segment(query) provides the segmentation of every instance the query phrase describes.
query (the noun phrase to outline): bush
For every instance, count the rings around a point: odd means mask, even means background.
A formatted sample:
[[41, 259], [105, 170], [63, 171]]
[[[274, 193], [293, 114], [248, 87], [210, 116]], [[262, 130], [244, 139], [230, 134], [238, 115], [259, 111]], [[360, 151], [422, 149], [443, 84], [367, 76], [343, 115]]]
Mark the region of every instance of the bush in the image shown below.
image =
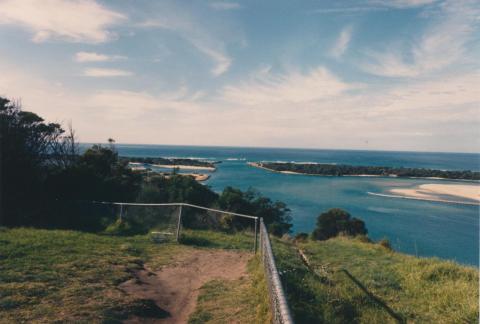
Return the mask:
[[385, 238], [381, 239], [378, 243], [379, 245], [388, 250], [392, 250], [392, 248], [391, 244], [389, 240]]
[[295, 238], [295, 242], [303, 242], [307, 240], [308, 240], [308, 234], [303, 232], [299, 232], [301, 233], [296, 234]]
[[105, 234], [113, 235], [126, 236], [140, 234], [144, 234], [149, 231], [139, 224], [133, 223], [133, 222], [122, 219], [117, 219], [115, 222], [108, 226], [105, 230]]
[[315, 229], [312, 233], [312, 238], [316, 240], [325, 240], [337, 236], [341, 233], [349, 236], [362, 235], [366, 235], [367, 231], [365, 224], [362, 220], [356, 218], [352, 218], [348, 212], [338, 208], [333, 208], [319, 215], [317, 219], [317, 225]]
[[372, 240], [366, 235], [361, 234], [359, 235], [358, 235], [354, 238], [357, 240], [364, 243], [372, 243]]

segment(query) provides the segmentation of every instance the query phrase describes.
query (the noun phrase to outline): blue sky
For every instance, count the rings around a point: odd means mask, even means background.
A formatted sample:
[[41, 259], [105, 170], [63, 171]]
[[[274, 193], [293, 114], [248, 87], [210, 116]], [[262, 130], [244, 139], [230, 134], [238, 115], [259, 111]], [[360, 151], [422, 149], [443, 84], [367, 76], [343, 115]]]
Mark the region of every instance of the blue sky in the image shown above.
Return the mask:
[[0, 95], [21, 100], [24, 109], [34, 111], [49, 120], [72, 124], [82, 142], [103, 142], [111, 136], [121, 143], [295, 147], [354, 149], [480, 152], [480, 5], [478, 1], [405, 0], [323, 1], [248, 1], [14, 0], [0, 0]]

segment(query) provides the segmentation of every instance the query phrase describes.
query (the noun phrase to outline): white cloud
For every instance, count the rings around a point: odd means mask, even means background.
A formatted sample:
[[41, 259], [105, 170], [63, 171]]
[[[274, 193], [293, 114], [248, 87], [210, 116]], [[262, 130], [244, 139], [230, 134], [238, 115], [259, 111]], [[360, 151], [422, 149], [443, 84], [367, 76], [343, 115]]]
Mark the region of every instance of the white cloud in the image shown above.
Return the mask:
[[396, 46], [385, 52], [366, 51], [370, 62], [363, 62], [361, 68], [370, 73], [383, 76], [394, 77], [415, 77], [431, 72], [440, 70], [448, 66], [465, 58], [467, 51], [467, 45], [472, 40], [472, 35], [476, 28], [476, 17], [480, 12], [478, 4], [468, 2], [455, 2], [447, 1], [440, 6], [441, 11], [436, 17], [433, 24], [428, 27], [423, 35], [414, 39], [414, 45], [406, 51]]
[[126, 59], [126, 57], [125, 56], [115, 55], [109, 55], [101, 54], [93, 52], [77, 52], [74, 57], [75, 62], [103, 62], [119, 60]]
[[212, 2], [208, 5], [212, 8], [216, 10], [234, 10], [239, 9], [241, 8], [240, 4], [233, 2]]
[[[305, 74], [293, 73], [274, 75], [268, 67], [257, 72], [254, 77], [234, 89], [242, 90], [226, 101], [223, 95], [206, 98], [201, 94], [187, 91], [184, 87], [172, 92], [157, 92], [120, 90], [77, 91], [57, 84], [49, 76], [44, 78], [37, 76], [30, 70], [9, 66], [5, 60], [0, 60], [0, 94], [15, 98], [21, 98], [25, 109], [39, 114], [48, 121], [72, 122], [82, 142], [97, 142], [113, 136], [118, 142], [162, 144], [269, 146], [416, 150], [477, 152], [480, 148], [478, 124], [480, 120], [480, 94], [477, 89], [480, 82], [480, 71], [455, 75], [444, 74], [436, 80], [426, 81], [409, 81], [402, 84], [364, 87], [352, 92], [341, 90], [352, 86], [328, 86], [335, 77], [319, 68]], [[257, 86], [267, 89], [266, 93], [259, 96]], [[324, 87], [336, 89], [323, 92]]]
[[343, 28], [338, 37], [334, 45], [330, 51], [330, 55], [337, 59], [341, 57], [344, 54], [348, 47], [351, 40], [352, 34], [352, 27], [350, 26], [346, 26], [348, 27]]
[[355, 87], [340, 80], [323, 67], [319, 67], [311, 71], [307, 74], [303, 74], [296, 72], [292, 72], [287, 74], [275, 75], [268, 70], [263, 69], [257, 73], [248, 81], [236, 86], [227, 86], [223, 88], [223, 99], [232, 103], [252, 105], [261, 105], [281, 102], [284, 103], [299, 103], [319, 100], [338, 95]]
[[84, 70], [83, 76], [92, 77], [118, 77], [129, 76], [133, 75], [133, 73], [129, 71], [118, 69], [98, 68], [88, 68]]
[[232, 63], [232, 59], [226, 52], [224, 43], [215, 37], [209, 32], [203, 28], [201, 24], [195, 23], [195, 21], [192, 17], [182, 16], [187, 14], [183, 13], [176, 15], [172, 15], [174, 19], [170, 18], [167, 16], [160, 18], [146, 20], [146, 21], [138, 25], [139, 27], [146, 28], [162, 28], [176, 33], [191, 44], [194, 47], [203, 54], [210, 58], [216, 65], [210, 71], [215, 76], [219, 76], [228, 71]]
[[114, 34], [108, 30], [108, 27], [117, 24], [127, 18], [122, 14], [112, 11], [93, 0], [74, 0], [70, 1], [62, 0], [4, 0], [0, 2], [0, 24], [9, 24], [21, 26], [33, 32], [32, 40], [35, 42], [43, 42], [50, 39], [58, 39], [73, 42], [78, 42], [97, 43], [104, 42], [114, 37]]

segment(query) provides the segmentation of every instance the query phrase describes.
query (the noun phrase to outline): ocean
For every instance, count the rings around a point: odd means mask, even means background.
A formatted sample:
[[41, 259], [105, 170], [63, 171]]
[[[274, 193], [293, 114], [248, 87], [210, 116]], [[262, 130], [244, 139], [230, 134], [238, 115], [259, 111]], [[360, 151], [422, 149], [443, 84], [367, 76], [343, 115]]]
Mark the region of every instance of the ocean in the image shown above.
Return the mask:
[[384, 197], [369, 195], [368, 192], [383, 193], [394, 187], [411, 187], [426, 183], [453, 183], [449, 180], [403, 179], [376, 177], [328, 177], [301, 175], [280, 174], [248, 166], [248, 161], [281, 161], [333, 163], [342, 164], [429, 168], [445, 170], [469, 170], [480, 171], [480, 154], [370, 151], [264, 148], [216, 147], [145, 145], [120, 145], [116, 145], [120, 155], [124, 156], [197, 158], [221, 162], [206, 184], [219, 193], [227, 186], [233, 186], [244, 190], [252, 187], [274, 200], [284, 201], [290, 207], [294, 225], [293, 232], [311, 232], [320, 213], [334, 207], [345, 209], [353, 216], [365, 221], [370, 237], [376, 240], [384, 238], [389, 239], [394, 249], [412, 255], [431, 257], [453, 260], [465, 264], [478, 266], [479, 258], [479, 206], [454, 204]]

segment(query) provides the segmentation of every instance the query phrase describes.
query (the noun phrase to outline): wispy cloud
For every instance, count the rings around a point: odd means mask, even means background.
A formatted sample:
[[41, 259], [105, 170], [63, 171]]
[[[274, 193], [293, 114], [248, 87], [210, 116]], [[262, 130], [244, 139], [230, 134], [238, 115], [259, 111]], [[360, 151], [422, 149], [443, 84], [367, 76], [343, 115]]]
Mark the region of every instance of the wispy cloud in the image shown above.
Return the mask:
[[210, 2], [209, 5], [210, 7], [216, 10], [234, 10], [239, 9], [241, 8], [240, 4], [239, 4], [235, 2], [220, 1]]
[[119, 55], [110, 55], [102, 54], [94, 52], [77, 52], [74, 57], [74, 60], [81, 63], [86, 62], [103, 62], [121, 60], [126, 59], [127, 57]]
[[337, 6], [324, 8], [320, 8], [309, 11], [309, 13], [316, 14], [343, 14], [347, 15], [362, 14], [372, 12], [391, 10], [398, 9], [404, 9], [420, 7], [428, 5], [433, 4], [440, 0], [369, 0], [358, 6]]
[[364, 6], [362, 7], [342, 7], [324, 8], [320, 8], [309, 11], [309, 13], [316, 14], [358, 14], [371, 12], [376, 11], [384, 11], [389, 9], [385, 7], [373, 6]]
[[137, 25], [138, 27], [145, 28], [160, 28], [174, 32], [190, 43], [194, 47], [203, 54], [210, 58], [216, 64], [211, 70], [211, 72], [214, 76], [220, 76], [229, 70], [233, 60], [226, 52], [224, 42], [215, 37], [193, 18], [184, 13], [172, 15], [174, 19], [169, 16], [159, 17], [153, 19], [149, 19]]
[[133, 73], [129, 71], [119, 69], [97, 68], [88, 68], [84, 70], [83, 76], [92, 77], [120, 77], [129, 76], [133, 75]]
[[371, 3], [377, 5], [382, 5], [388, 7], [396, 8], [400, 9], [411, 8], [419, 7], [432, 4], [439, 1], [440, 0], [370, 0]]
[[248, 81], [235, 86], [226, 86], [223, 90], [223, 99], [230, 102], [239, 104], [256, 105], [269, 104], [278, 102], [287, 103], [299, 103], [319, 100], [338, 95], [354, 87], [353, 86], [343, 82], [336, 77], [323, 67], [319, 67], [306, 74], [295, 72], [291, 72], [287, 74], [273, 74], [267, 69], [263, 69], [259, 71]]
[[472, 2], [459, 2], [447, 1], [441, 5], [440, 10], [433, 22], [426, 30], [423, 35], [414, 39], [413, 46], [407, 49], [401, 48], [397, 46], [391, 46], [392, 49], [385, 52], [367, 51], [368, 61], [362, 62], [361, 67], [367, 72], [378, 75], [392, 77], [416, 77], [430, 72], [437, 71], [465, 58], [465, 54], [467, 51], [467, 45], [471, 40], [472, 34], [478, 27], [477, 16], [480, 12], [480, 5]]
[[43, 42], [50, 39], [58, 39], [73, 42], [78, 42], [97, 43], [104, 42], [115, 36], [107, 28], [126, 19], [125, 15], [111, 10], [93, 0], [76, 0], [72, 1], [60, 0], [45, 0], [41, 1], [33, 0], [5, 0], [0, 2], [0, 24], [8, 24], [21, 26], [33, 32], [33, 36], [32, 40], [35, 42]]
[[343, 28], [338, 37], [334, 45], [330, 51], [330, 55], [337, 59], [341, 57], [345, 52], [347, 49], [351, 39], [352, 35], [352, 27], [350, 26], [346, 26], [348, 27]]

